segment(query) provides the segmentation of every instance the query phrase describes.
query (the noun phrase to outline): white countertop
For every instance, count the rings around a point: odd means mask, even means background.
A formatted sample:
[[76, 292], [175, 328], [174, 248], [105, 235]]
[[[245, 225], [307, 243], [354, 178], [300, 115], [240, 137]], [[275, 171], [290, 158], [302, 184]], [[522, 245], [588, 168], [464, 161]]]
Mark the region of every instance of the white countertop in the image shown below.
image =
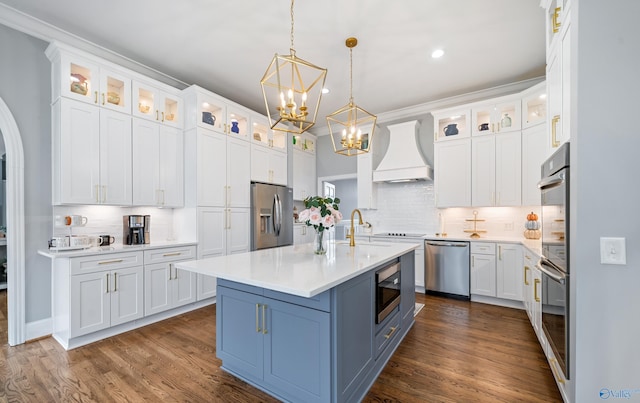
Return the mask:
[[308, 298], [319, 294], [378, 266], [383, 263], [422, 246], [421, 244], [356, 241], [356, 247], [350, 247], [347, 241], [328, 242], [328, 250], [326, 255], [314, 255], [311, 244], [295, 245], [178, 263], [175, 264], [177, 268], [241, 283]]
[[168, 241], [166, 242], [156, 242], [151, 244], [135, 245], [130, 245], [114, 244], [109, 246], [99, 247], [93, 247], [84, 249], [68, 250], [44, 249], [38, 250], [38, 254], [52, 259], [77, 257], [125, 252], [150, 250], [162, 248], [189, 246], [196, 246], [198, 242], [190, 242]]

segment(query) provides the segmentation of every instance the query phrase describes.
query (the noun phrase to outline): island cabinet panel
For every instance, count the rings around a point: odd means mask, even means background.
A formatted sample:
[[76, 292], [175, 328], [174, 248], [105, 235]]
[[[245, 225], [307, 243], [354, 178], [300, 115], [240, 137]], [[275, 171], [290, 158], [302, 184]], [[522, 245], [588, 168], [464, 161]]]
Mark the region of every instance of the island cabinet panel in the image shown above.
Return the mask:
[[407, 328], [411, 326], [414, 320], [415, 302], [415, 257], [416, 251], [412, 251], [400, 257], [401, 265], [401, 299], [400, 308], [402, 319], [402, 328]]
[[336, 343], [336, 364], [335, 381], [337, 388], [335, 401], [342, 402], [352, 401], [352, 397], [359, 389], [369, 386], [364, 384], [375, 363], [374, 333], [375, 311], [375, 273], [372, 271], [348, 281], [335, 288], [335, 305], [338, 309], [333, 317], [333, 330]]
[[[330, 400], [330, 337], [329, 313], [306, 307], [219, 285], [217, 292], [217, 346], [217, 355], [223, 362], [223, 368], [248, 380], [263, 386], [278, 397], [288, 401], [325, 402]], [[235, 284], [221, 280], [222, 285], [231, 285]], [[257, 293], [262, 290], [253, 288]]]

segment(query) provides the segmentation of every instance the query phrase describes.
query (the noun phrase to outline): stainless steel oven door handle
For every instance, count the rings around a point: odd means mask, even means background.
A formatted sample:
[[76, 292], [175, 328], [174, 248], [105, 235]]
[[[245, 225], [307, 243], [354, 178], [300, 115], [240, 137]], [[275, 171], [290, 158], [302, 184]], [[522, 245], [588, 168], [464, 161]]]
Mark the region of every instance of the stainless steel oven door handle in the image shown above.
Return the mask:
[[536, 267], [555, 281], [559, 283], [565, 285], [566, 275], [554, 267], [544, 260], [540, 259], [536, 265]]
[[558, 175], [546, 178], [543, 179], [538, 182], [538, 188], [542, 190], [547, 189], [549, 189], [557, 187], [561, 185], [565, 182], [565, 176], [563, 172]]

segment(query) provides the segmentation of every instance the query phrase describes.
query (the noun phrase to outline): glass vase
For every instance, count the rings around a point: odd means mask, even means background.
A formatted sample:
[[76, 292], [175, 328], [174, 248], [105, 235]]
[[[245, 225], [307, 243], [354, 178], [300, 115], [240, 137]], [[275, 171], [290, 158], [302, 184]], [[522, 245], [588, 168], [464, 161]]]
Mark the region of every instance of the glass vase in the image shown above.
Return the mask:
[[324, 239], [324, 231], [322, 231], [316, 230], [314, 241], [314, 253], [318, 255], [322, 255], [326, 254], [327, 250], [327, 247], [326, 242]]

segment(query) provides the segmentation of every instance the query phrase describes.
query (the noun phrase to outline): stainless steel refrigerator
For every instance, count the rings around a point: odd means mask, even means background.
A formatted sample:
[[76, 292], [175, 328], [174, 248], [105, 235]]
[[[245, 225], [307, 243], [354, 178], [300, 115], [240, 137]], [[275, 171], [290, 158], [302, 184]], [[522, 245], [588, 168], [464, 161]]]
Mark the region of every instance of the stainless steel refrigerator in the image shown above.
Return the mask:
[[274, 185], [255, 182], [251, 184], [251, 250], [256, 250], [289, 245], [293, 244], [293, 200], [292, 189], [284, 186]]

